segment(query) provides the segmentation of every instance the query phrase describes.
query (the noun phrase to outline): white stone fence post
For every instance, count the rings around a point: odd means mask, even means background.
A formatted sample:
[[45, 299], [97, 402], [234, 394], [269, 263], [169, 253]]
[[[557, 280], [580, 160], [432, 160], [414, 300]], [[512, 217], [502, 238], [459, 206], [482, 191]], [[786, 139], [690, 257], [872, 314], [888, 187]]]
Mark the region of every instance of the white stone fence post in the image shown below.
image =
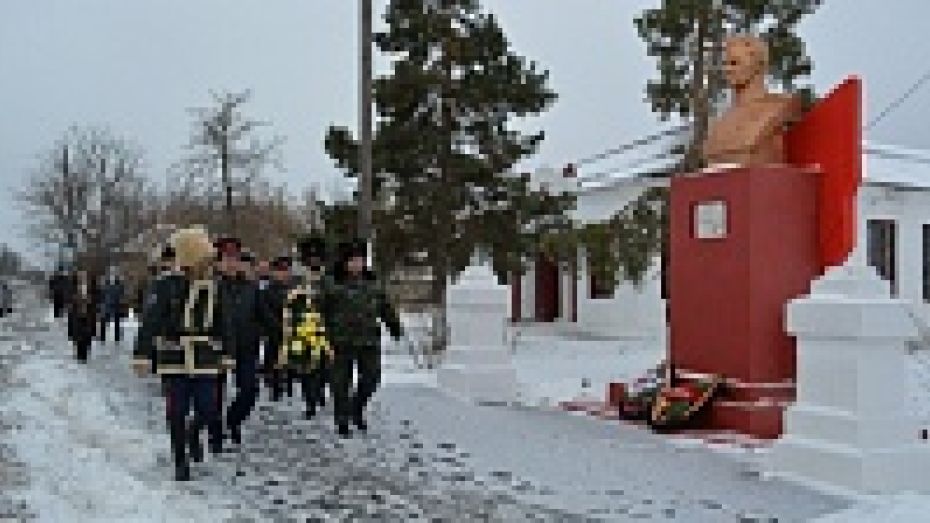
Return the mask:
[[452, 395], [477, 403], [507, 404], [516, 401], [517, 395], [516, 373], [513, 364], [510, 348], [506, 346], [505, 337], [510, 304], [510, 291], [507, 286], [498, 284], [491, 268], [486, 263], [478, 265], [472, 265], [465, 269], [458, 280], [447, 290], [447, 319], [450, 330], [449, 344], [437, 374], [437, 381], [440, 387]]
[[890, 298], [888, 283], [878, 277], [873, 268], [864, 266], [834, 267], [813, 284], [810, 296], [794, 300], [787, 307], [787, 330], [797, 338], [797, 401], [786, 411], [784, 436], [774, 445], [772, 457], [773, 472], [778, 475], [848, 492], [875, 493], [930, 490], [926, 475], [930, 467], [930, 444], [919, 439], [919, 427], [909, 404], [909, 373], [907, 343], [917, 337], [917, 328], [908, 313], [908, 301]]

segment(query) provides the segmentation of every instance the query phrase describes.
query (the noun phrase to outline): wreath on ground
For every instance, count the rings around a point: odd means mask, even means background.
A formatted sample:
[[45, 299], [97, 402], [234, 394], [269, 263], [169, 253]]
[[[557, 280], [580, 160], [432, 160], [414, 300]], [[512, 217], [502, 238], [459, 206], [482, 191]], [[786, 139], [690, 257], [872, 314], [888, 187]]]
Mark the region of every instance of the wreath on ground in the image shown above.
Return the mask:
[[670, 431], [684, 428], [697, 416], [703, 413], [708, 407], [721, 388], [722, 380], [719, 376], [710, 376], [696, 379], [684, 384], [675, 384], [675, 380], [668, 380], [666, 385], [658, 393], [651, 407], [648, 423], [655, 431]]
[[666, 362], [663, 361], [656, 367], [647, 371], [644, 375], [638, 378], [626, 387], [619, 411], [619, 415], [621, 419], [637, 421], [646, 421], [649, 417], [653, 405], [665, 382], [666, 372]]

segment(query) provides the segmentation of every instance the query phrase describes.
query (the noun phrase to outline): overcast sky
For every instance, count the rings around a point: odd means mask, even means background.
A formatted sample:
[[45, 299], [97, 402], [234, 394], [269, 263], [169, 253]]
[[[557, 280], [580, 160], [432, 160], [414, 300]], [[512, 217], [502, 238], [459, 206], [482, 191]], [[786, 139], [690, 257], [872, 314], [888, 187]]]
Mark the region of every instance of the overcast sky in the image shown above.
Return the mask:
[[[72, 124], [106, 125], [144, 146], [150, 176], [163, 181], [165, 167], [179, 157], [191, 124], [184, 108], [208, 104], [210, 89], [254, 90], [248, 114], [273, 122], [273, 131], [288, 137], [283, 150], [287, 173], [271, 175], [296, 193], [316, 181], [325, 191], [339, 175], [322, 149], [325, 129], [330, 123], [357, 126], [357, 0], [0, 0], [0, 184], [8, 193], [23, 184], [39, 153], [47, 149]], [[527, 123], [548, 133], [539, 153], [524, 166], [560, 165], [664, 128], [643, 100], [643, 86], [655, 69], [631, 22], [642, 9], [660, 4], [660, 0], [483, 0], [485, 9], [497, 15], [515, 50], [550, 70], [551, 85], [561, 97], [548, 113]], [[930, 69], [925, 39], [930, 28], [930, 4], [925, 0], [826, 0], [824, 6], [800, 26], [815, 64], [813, 83], [821, 94], [851, 73], [864, 77], [867, 120]], [[868, 133], [872, 141], [930, 150], [930, 83]], [[21, 249], [29, 247], [21, 229], [24, 218], [7, 193], [0, 195], [0, 240]], [[380, 20], [386, 0], [375, 0]]]

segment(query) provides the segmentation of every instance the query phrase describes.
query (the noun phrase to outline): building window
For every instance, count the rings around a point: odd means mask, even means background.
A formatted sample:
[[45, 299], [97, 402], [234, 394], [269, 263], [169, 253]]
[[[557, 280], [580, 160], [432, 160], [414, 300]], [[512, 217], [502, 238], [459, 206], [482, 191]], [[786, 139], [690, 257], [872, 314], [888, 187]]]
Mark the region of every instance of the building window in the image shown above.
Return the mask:
[[923, 302], [930, 302], [930, 224], [924, 224], [922, 230], [923, 241], [922, 252], [923, 288]]
[[604, 277], [600, 277], [594, 272], [589, 270], [590, 294], [590, 299], [609, 299], [613, 298], [614, 292], [614, 286]]
[[877, 219], [867, 221], [867, 263], [876, 269], [879, 275], [890, 282], [892, 296], [898, 296], [897, 279], [896, 238], [896, 224], [895, 220]]

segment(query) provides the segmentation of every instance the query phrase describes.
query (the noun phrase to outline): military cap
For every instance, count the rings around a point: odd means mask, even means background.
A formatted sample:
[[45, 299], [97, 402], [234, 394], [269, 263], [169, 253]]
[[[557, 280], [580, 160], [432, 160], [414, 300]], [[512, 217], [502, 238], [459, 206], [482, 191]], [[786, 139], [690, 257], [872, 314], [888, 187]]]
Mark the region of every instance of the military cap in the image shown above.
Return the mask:
[[299, 239], [296, 244], [296, 251], [301, 261], [306, 261], [312, 258], [318, 258], [322, 259], [326, 257], [326, 247], [325, 240], [318, 236], [312, 235], [308, 235]]
[[339, 250], [342, 258], [345, 259], [358, 256], [367, 257], [367, 245], [365, 241], [360, 239], [354, 239], [350, 241], [340, 243], [340, 247]]
[[238, 238], [232, 237], [222, 237], [217, 239], [214, 243], [215, 249], [216, 247], [218, 257], [229, 256], [237, 256], [240, 254], [242, 246], [241, 242]]
[[286, 256], [279, 256], [272, 261], [271, 266], [273, 270], [277, 270], [284, 271], [289, 270], [291, 266], [291, 258]]
[[256, 256], [250, 251], [241, 251], [239, 255], [240, 261], [248, 263], [254, 263], [256, 260]]

